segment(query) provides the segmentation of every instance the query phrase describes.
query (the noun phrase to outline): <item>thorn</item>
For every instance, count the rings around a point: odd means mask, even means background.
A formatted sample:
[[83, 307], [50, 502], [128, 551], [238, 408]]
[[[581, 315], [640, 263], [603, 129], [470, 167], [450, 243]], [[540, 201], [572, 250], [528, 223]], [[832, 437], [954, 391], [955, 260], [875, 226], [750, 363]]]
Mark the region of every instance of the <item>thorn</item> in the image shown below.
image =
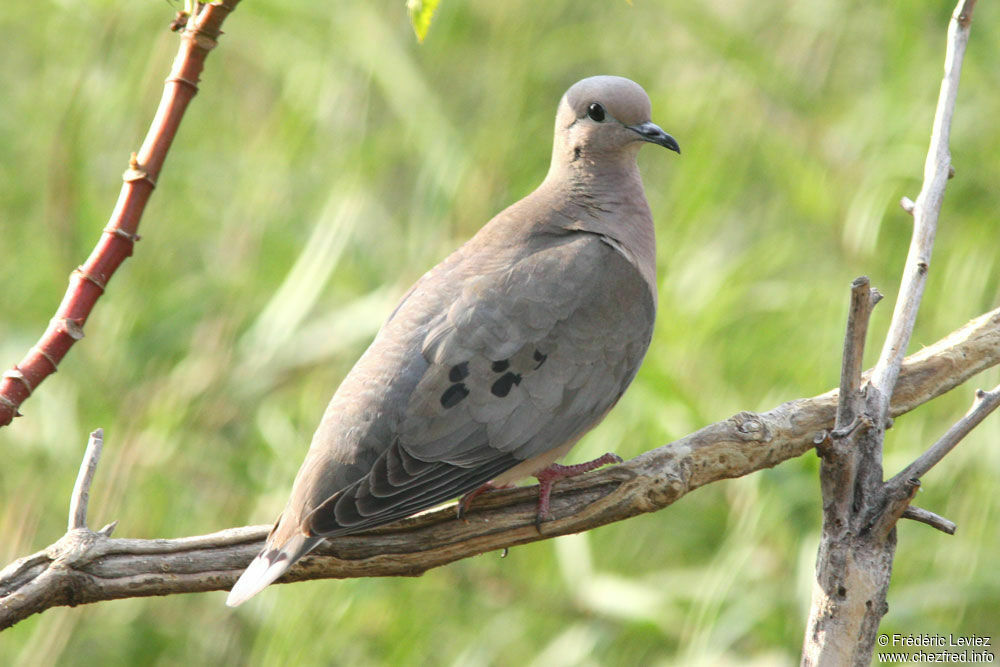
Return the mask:
[[56, 325], [57, 329], [61, 327], [63, 333], [68, 335], [75, 341], [84, 338], [84, 331], [82, 325], [82, 320], [75, 320], [67, 318], [53, 318], [52, 322]]
[[104, 228], [103, 232], [132, 242], [136, 242], [141, 240], [141, 236], [137, 234], [129, 232], [120, 228], [113, 228], [109, 227]]
[[903, 210], [912, 216], [915, 208], [915, 202], [908, 197], [903, 196], [900, 201], [900, 205]]
[[950, 165], [949, 164], [948, 178], [949, 180], [955, 177], [956, 172], [955, 171], [954, 166]]
[[169, 25], [169, 29], [173, 32], [178, 32], [184, 29], [187, 23], [189, 16], [185, 11], [178, 11], [172, 21]]

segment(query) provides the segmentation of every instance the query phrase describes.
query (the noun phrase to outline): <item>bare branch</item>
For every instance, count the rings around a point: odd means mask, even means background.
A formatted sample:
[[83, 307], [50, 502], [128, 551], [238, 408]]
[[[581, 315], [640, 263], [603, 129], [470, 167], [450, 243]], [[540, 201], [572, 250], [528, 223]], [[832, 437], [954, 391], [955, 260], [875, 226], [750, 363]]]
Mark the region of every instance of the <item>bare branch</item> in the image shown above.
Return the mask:
[[[443, 508], [365, 533], [333, 539], [293, 568], [282, 581], [367, 576], [412, 576], [456, 560], [489, 551], [584, 530], [664, 508], [695, 488], [723, 479], [739, 477], [809, 452], [816, 432], [832, 429], [839, 395], [836, 390], [815, 397], [791, 401], [762, 414], [741, 413], [617, 466], [556, 484], [552, 498], [553, 520], [535, 528], [536, 488], [528, 487], [482, 495], [464, 522], [455, 519], [454, 507]], [[112, 599], [227, 589], [261, 548], [269, 526], [230, 529], [209, 535], [169, 540], [112, 539], [85, 529], [73, 530], [48, 549], [13, 563], [0, 572], [0, 629], [53, 606], [82, 604]], [[904, 362], [892, 413], [901, 414], [946, 392], [985, 369], [1000, 364], [1000, 309], [986, 314]]]
[[83, 529], [87, 528], [87, 515], [90, 489], [97, 466], [100, 458], [103, 445], [103, 429], [99, 428], [91, 433], [70, 500], [68, 530]]
[[885, 416], [905, 352], [910, 340], [924, 289], [929, 268], [938, 219], [951, 167], [949, 140], [963, 59], [968, 41], [972, 14], [976, 0], [960, 0], [949, 25], [945, 61], [945, 73], [941, 84], [924, 171], [923, 185], [913, 207], [914, 228], [900, 288], [888, 334], [870, 382], [880, 395], [881, 416]]
[[977, 391], [973, 404], [965, 416], [953, 425], [945, 434], [917, 459], [890, 480], [887, 484], [891, 487], [899, 486], [909, 479], [920, 479], [939, 462], [973, 429], [984, 419], [1000, 405], [1000, 384], [989, 392]]
[[930, 511], [911, 505], [903, 511], [902, 517], [926, 524], [950, 535], [955, 534], [957, 528], [955, 523]]
[[86, 262], [71, 273], [68, 288], [55, 315], [39, 340], [16, 366], [5, 372], [0, 380], [0, 427], [8, 425], [19, 414], [18, 409], [43, 380], [54, 372], [73, 344], [84, 337], [83, 327], [111, 277], [124, 260], [132, 254], [141, 217], [154, 188], [166, 156], [188, 104], [197, 92], [197, 85], [208, 53], [215, 47], [223, 22], [240, 0], [219, 0], [204, 5], [188, 22], [156, 113], [140, 150], [132, 155], [123, 177], [124, 183], [108, 224]]
[[869, 322], [873, 307], [882, 299], [882, 295], [875, 289], [870, 288], [869, 280], [865, 275], [853, 281], [852, 286], [850, 307], [844, 344], [837, 420], [835, 428], [840, 431], [855, 420], [858, 414], [855, 403], [861, 384], [863, 357]]

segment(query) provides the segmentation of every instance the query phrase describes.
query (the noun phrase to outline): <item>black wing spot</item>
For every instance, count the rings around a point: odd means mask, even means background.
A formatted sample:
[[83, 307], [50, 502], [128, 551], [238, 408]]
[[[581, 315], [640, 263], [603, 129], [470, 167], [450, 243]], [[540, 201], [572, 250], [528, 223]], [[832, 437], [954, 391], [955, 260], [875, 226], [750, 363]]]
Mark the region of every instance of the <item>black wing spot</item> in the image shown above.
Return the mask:
[[468, 362], [463, 362], [453, 366], [449, 372], [449, 380], [454, 383], [462, 382], [469, 374], [469, 366]]
[[452, 408], [468, 396], [469, 392], [464, 383], [458, 383], [450, 386], [441, 396], [440, 401], [442, 406], [446, 409]]
[[491, 367], [492, 371], [497, 373], [501, 373], [505, 371], [509, 368], [510, 364], [509, 360], [502, 360], [498, 361], [494, 361]]
[[518, 385], [522, 379], [522, 375], [511, 372], [508, 372], [499, 378], [491, 387], [491, 393], [498, 397], [504, 397], [508, 395], [514, 385]]
[[547, 355], [541, 353], [537, 348], [534, 352], [533, 357], [536, 362], [535, 370], [541, 367], [547, 359]]

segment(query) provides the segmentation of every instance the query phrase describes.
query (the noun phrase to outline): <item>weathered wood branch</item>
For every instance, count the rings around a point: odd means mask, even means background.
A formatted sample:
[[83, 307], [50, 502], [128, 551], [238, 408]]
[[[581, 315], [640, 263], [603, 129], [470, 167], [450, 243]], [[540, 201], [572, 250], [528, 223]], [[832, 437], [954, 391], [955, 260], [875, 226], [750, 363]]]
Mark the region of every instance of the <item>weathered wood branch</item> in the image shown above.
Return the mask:
[[889, 485], [901, 484], [910, 479], [920, 479], [938, 463], [969, 433], [1000, 405], [1000, 384], [991, 391], [985, 392], [981, 390], [977, 391], [973, 404], [967, 414], [954, 425], [933, 445], [922, 455], [890, 480]]
[[[791, 401], [762, 414], [741, 413], [616, 466], [556, 484], [552, 499], [553, 520], [535, 528], [536, 490], [532, 487], [493, 492], [480, 497], [464, 522], [456, 519], [454, 507], [447, 507], [360, 534], [331, 539], [293, 568], [281, 583], [310, 579], [373, 576], [416, 576], [432, 568], [481, 553], [589, 529], [666, 507], [692, 490], [719, 480], [743, 476], [811, 451], [815, 433], [833, 427], [838, 400], [837, 389], [818, 396]], [[83, 604], [113, 599], [228, 589], [261, 547], [270, 526], [234, 528], [203, 536], [166, 540], [116, 539], [78, 527], [45, 550], [12, 563], [0, 573], [0, 630], [51, 607]], [[891, 407], [891, 415], [900, 415], [948, 391], [982, 371], [1000, 363], [1000, 313], [1000, 308], [978, 318], [940, 341], [906, 358]]]
[[103, 447], [103, 429], [99, 428], [91, 433], [73, 490], [69, 506], [68, 531], [87, 527], [87, 514], [89, 502], [89, 493]]
[[896, 522], [906, 515], [953, 533], [955, 525], [923, 510], [910, 509], [910, 503], [920, 485], [919, 476], [938, 461], [1000, 402], [1000, 395], [982, 394], [975, 408], [923, 456], [889, 482], [883, 480], [883, 446], [904, 355], [912, 335], [928, 275], [936, 230], [947, 183], [953, 172], [949, 147], [951, 124], [975, 0], [960, 0], [949, 24], [945, 65], [924, 171], [924, 182], [915, 203], [904, 197], [900, 205], [913, 216], [914, 228], [891, 323], [879, 358], [866, 385], [859, 384], [854, 365], [863, 348], [863, 339], [870, 313], [867, 280], [854, 282], [844, 350], [841, 387], [851, 395], [841, 396], [836, 429], [817, 440], [822, 459], [820, 482], [824, 501], [823, 524], [810, 611], [803, 648], [802, 665], [868, 665], [871, 661], [880, 622], [888, 609], [886, 599], [896, 547]]
[[953, 535], [956, 531], [957, 527], [955, 523], [927, 510], [911, 505], [903, 511], [902, 518], [907, 518], [930, 526], [948, 534]]
[[154, 118], [138, 153], [132, 154], [117, 203], [97, 244], [84, 264], [71, 273], [67, 290], [54, 316], [39, 340], [18, 363], [0, 377], [0, 427], [8, 425], [19, 413], [18, 409], [44, 379], [53, 373], [74, 343], [84, 337], [84, 325], [115, 271], [133, 251], [140, 221], [174, 137], [189, 103], [198, 90], [198, 82], [208, 53], [216, 46], [224, 20], [235, 8], [240, 0], [219, 0], [205, 5], [187, 21], [181, 35], [181, 42]]

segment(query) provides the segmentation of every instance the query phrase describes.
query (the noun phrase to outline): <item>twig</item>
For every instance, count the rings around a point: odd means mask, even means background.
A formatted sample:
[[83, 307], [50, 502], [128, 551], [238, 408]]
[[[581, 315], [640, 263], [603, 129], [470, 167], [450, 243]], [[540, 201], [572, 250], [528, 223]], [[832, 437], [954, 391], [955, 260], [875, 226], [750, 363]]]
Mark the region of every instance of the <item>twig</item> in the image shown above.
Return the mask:
[[116, 206], [96, 246], [84, 264], [71, 273], [68, 288], [46, 331], [20, 362], [0, 378], [0, 427], [7, 425], [19, 414], [18, 409], [45, 378], [54, 372], [72, 345], [84, 336], [83, 328], [98, 298], [103, 294], [110, 279], [122, 262], [132, 254], [141, 217], [154, 188], [166, 156], [188, 104], [197, 92], [197, 84], [209, 51], [215, 47], [223, 22], [240, 0], [220, 0], [205, 5], [188, 23], [183, 33], [179, 50], [167, 79], [159, 106], [140, 150], [132, 154]]
[[[335, 539], [298, 564], [282, 581], [367, 576], [410, 576], [465, 557], [590, 528], [664, 508], [695, 488], [723, 479], [739, 477], [798, 456], [811, 449], [813, 433], [833, 428], [839, 393], [835, 390], [815, 397], [788, 402], [764, 414], [741, 413], [617, 466], [557, 484], [551, 503], [556, 520], [543, 525], [541, 534], [534, 525], [536, 489], [527, 487], [482, 496], [464, 522], [455, 520], [454, 508], [442, 509], [361, 534]], [[0, 572], [0, 629], [53, 606], [82, 604], [112, 599], [227, 589], [261, 547], [269, 526], [235, 528], [210, 535], [170, 540], [111, 539], [85, 530], [71, 531], [48, 549], [13, 563]], [[1000, 309], [982, 316], [904, 362], [891, 414], [904, 413], [946, 392], [985, 369], [1000, 364]]]
[[955, 523], [930, 511], [911, 505], [903, 511], [902, 517], [926, 524], [950, 535], [955, 534], [957, 528]]
[[864, 349], [870, 317], [874, 306], [883, 298], [878, 290], [870, 288], [869, 280], [865, 275], [853, 281], [852, 286], [850, 307], [844, 343], [837, 421], [835, 429], [842, 432], [848, 424], [852, 424], [859, 414], [856, 408], [856, 395], [860, 388]]
[[914, 219], [914, 228], [898, 296], [888, 334], [870, 382], [880, 395], [881, 416], [885, 416], [902, 360], [911, 337], [927, 277], [940, 209], [951, 170], [951, 158], [949, 146], [950, 132], [964, 55], [968, 41], [970, 24], [976, 0], [960, 0], [949, 25], [945, 61], [945, 73], [941, 83], [928, 152], [925, 161], [923, 185], [911, 211]]
[[69, 531], [87, 528], [87, 517], [90, 487], [101, 455], [103, 444], [103, 429], [99, 428], [91, 433], [70, 500], [68, 526]]
[[940, 89], [924, 171], [924, 180], [912, 211], [914, 225], [899, 292], [888, 332], [879, 358], [872, 373], [866, 395], [868, 417], [875, 423], [876, 429], [867, 437], [856, 440], [860, 459], [858, 464], [859, 488], [872, 492], [872, 505], [881, 505], [873, 496], [883, 479], [882, 452], [890, 399], [893, 393], [901, 364], [910, 341], [927, 279], [937, 224], [947, 183], [953, 173], [949, 145], [950, 132], [964, 55], [969, 35], [969, 27], [976, 0], [960, 0], [949, 24], [945, 61], [945, 70]]
[[957, 422], [936, 442], [916, 460], [893, 477], [887, 484], [891, 486], [898, 486], [908, 479], [920, 479], [939, 462], [973, 429], [1000, 405], [1000, 384], [988, 393], [978, 389], [973, 404], [964, 417]]

